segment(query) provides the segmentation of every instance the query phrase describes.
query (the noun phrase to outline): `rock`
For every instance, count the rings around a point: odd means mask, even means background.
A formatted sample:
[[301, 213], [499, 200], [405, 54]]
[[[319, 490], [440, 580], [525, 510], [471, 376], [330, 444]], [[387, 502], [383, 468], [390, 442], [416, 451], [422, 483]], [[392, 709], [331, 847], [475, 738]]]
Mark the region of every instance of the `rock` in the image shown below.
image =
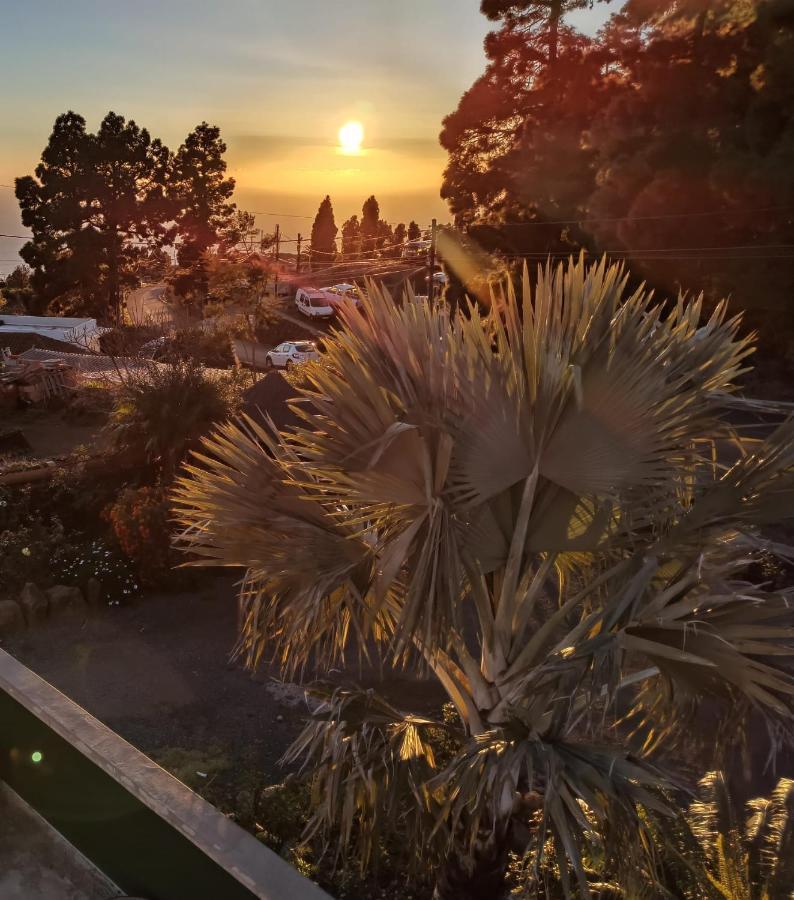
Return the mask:
[[0, 601], [0, 636], [8, 635], [20, 630], [24, 627], [24, 617], [21, 608], [18, 603], [12, 600]]
[[86, 584], [85, 598], [87, 603], [90, 608], [95, 608], [101, 605], [102, 587], [98, 579], [91, 577]]
[[85, 603], [82, 592], [76, 587], [58, 585], [46, 590], [51, 615], [56, 616], [66, 614], [83, 616], [85, 612]]
[[284, 716], [281, 714], [280, 714], [276, 716], [276, 722], [280, 722], [279, 723], [284, 721]]
[[19, 604], [22, 609], [26, 623], [30, 627], [34, 625], [42, 623], [46, 619], [49, 608], [49, 602], [46, 594], [35, 583], [29, 582], [24, 585], [19, 600]]

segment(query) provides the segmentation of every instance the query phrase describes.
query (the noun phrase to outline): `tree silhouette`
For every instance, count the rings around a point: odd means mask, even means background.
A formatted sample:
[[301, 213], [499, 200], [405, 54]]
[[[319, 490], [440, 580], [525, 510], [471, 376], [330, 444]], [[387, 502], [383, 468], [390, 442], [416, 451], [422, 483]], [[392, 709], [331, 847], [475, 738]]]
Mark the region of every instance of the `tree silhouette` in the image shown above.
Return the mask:
[[353, 215], [342, 225], [342, 255], [349, 258], [361, 253], [361, 227], [357, 215]]
[[360, 227], [361, 239], [361, 250], [365, 255], [373, 253], [378, 245], [378, 241], [380, 217], [380, 211], [378, 201], [372, 194], [364, 203], [362, 209], [362, 215]]
[[336, 238], [338, 229], [335, 223], [334, 214], [330, 196], [326, 196], [320, 205], [312, 226], [310, 258], [312, 269], [319, 268], [332, 262], [336, 254]]
[[202, 122], [187, 137], [174, 156], [168, 192], [174, 204], [177, 235], [177, 262], [180, 269], [174, 285], [177, 292], [187, 299], [202, 302], [207, 292], [207, 277], [205, 269], [204, 255], [208, 250], [221, 244], [227, 232], [235, 222], [236, 205], [230, 201], [235, 185], [234, 179], [225, 177], [227, 165], [223, 157], [227, 147], [221, 138], [219, 127]]
[[71, 111], [58, 116], [34, 175], [17, 178], [15, 189], [24, 223], [34, 234], [19, 253], [33, 270], [31, 282], [40, 303], [66, 313], [95, 315], [105, 320], [115, 320], [120, 313], [122, 290], [137, 283], [136, 263], [148, 250], [163, 243], [170, 235], [165, 223], [173, 217], [164, 193], [169, 160], [169, 150], [133, 121], [109, 111], [95, 134], [87, 132], [85, 118]]

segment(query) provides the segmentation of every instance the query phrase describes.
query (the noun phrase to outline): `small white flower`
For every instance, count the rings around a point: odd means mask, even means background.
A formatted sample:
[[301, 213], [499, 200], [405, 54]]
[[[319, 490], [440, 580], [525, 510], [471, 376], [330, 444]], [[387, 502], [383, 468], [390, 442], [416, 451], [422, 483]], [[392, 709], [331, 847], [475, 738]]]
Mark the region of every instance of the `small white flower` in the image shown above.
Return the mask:
[[29, 547], [23, 547], [21, 551], [22, 555], [29, 557], [31, 556], [31, 551]]

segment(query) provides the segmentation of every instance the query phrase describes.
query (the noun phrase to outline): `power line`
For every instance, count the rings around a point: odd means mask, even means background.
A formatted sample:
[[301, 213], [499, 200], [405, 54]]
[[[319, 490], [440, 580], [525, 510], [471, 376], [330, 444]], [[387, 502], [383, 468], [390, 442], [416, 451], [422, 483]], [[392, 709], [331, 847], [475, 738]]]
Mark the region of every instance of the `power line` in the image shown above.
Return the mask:
[[9, 238], [25, 240], [29, 240], [31, 236], [29, 235], [24, 236], [20, 235], [8, 234], [4, 233], [0, 233], [0, 238]]
[[744, 209], [740, 208], [686, 213], [674, 213], [640, 216], [592, 217], [584, 217], [576, 219], [503, 223], [473, 223], [482, 227], [488, 227], [498, 230], [505, 228], [539, 227], [557, 225], [587, 224], [600, 222], [637, 221], [702, 217], [769, 212], [785, 212], [794, 211], [794, 207], [788, 206], [770, 207]]

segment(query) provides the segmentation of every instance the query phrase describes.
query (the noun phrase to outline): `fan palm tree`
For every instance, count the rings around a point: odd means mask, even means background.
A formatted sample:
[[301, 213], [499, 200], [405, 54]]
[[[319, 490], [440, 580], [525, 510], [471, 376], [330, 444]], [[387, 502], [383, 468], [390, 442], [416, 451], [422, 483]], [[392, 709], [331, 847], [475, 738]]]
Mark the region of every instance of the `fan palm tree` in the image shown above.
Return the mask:
[[[371, 692], [339, 690], [329, 694], [288, 754], [313, 771], [316, 805], [308, 832], [367, 866], [387, 828], [404, 836], [420, 866], [436, 865], [438, 897], [499, 897], [511, 846], [553, 847], [565, 894], [589, 892], [586, 855], [601, 832], [642, 835], [643, 811], [666, 812], [664, 796], [678, 773], [660, 771], [650, 754], [697, 721], [688, 715], [707, 696], [735, 711], [745, 705], [761, 709], [774, 735], [788, 722], [794, 682], [785, 671], [794, 634], [786, 594], [747, 582], [748, 565], [761, 553], [781, 551], [761, 534], [763, 524], [791, 513], [794, 496], [794, 425], [784, 422], [764, 444], [738, 441], [727, 410], [743, 404], [734, 387], [752, 347], [721, 303], [702, 325], [702, 300], [680, 301], [667, 313], [643, 289], [629, 295], [621, 268], [581, 262], [539, 270], [534, 291], [525, 272], [520, 299], [510, 284], [494, 292], [489, 312], [458, 314], [407, 299], [399, 305], [373, 285], [367, 311], [346, 310], [344, 331], [326, 345], [325, 365], [312, 370], [300, 427], [288, 434], [272, 434], [250, 422], [222, 425], [178, 482], [175, 498], [184, 547], [205, 564], [243, 567], [241, 652], [251, 666], [272, 656], [287, 676], [339, 664], [352, 643], [365, 652], [375, 647], [394, 664], [424, 665], [445, 690], [457, 713], [454, 724], [399, 709]], [[435, 758], [432, 736], [445, 730], [456, 750], [444, 764]], [[628, 713], [632, 737], [617, 723]]]
[[745, 813], [733, 797], [723, 773], [714, 771], [708, 773], [699, 783], [698, 799], [690, 805], [686, 818], [701, 855], [701, 866], [707, 877], [703, 892], [696, 895], [723, 900], [788, 900], [794, 896], [794, 780], [781, 778], [769, 797], [759, 797], [749, 801]]

